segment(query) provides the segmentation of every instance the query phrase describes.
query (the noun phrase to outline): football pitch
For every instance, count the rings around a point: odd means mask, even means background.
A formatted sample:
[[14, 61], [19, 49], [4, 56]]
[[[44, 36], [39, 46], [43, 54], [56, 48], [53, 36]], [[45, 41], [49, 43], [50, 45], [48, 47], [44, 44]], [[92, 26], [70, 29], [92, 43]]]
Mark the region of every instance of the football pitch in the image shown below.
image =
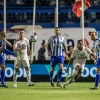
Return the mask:
[[61, 88], [54, 86], [56, 87], [51, 87], [49, 83], [43, 82], [45, 83], [36, 83], [36, 85], [31, 87], [29, 87], [25, 84], [27, 83], [18, 83], [18, 87], [16, 88], [13, 87], [13, 83], [12, 82], [8, 82], [6, 83], [9, 87], [10, 88], [6, 88], [0, 87], [0, 100], [100, 100], [100, 89], [98, 90], [89, 90], [89, 87], [92, 87], [94, 83], [88, 83], [84, 82], [80, 83], [74, 83], [66, 87], [65, 89]]

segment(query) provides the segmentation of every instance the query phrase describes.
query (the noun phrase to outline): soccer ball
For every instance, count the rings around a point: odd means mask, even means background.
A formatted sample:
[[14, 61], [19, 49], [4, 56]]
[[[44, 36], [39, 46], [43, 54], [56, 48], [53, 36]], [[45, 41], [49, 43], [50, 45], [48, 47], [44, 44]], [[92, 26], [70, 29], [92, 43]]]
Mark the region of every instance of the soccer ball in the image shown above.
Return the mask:
[[35, 35], [31, 36], [30, 37], [30, 41], [32, 42], [36, 42], [37, 40], [37, 36]]

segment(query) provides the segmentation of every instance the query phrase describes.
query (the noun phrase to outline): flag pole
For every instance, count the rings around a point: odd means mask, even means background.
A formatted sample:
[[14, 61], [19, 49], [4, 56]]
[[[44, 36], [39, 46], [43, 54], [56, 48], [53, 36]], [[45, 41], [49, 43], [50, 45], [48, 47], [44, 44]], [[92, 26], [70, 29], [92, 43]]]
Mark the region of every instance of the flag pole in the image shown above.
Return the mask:
[[[32, 37], [34, 35], [35, 29], [35, 21], [36, 9], [36, 0], [34, 0], [33, 9], [33, 30]], [[32, 53], [31, 56], [32, 54], [31, 58], [32, 56], [31, 60], [33, 60], [33, 55], [35, 47], [35, 42], [32, 42], [31, 45], [31, 52]]]
[[56, 0], [56, 4], [55, 13], [55, 27], [58, 27], [58, 14], [59, 16], [58, 9], [58, 0]]
[[[4, 0], [4, 31], [6, 34], [6, 0]], [[5, 59], [6, 61], [6, 55], [4, 53]], [[6, 49], [6, 44], [5, 47]]]
[[4, 0], [4, 32], [6, 32], [6, 0]]
[[83, 43], [84, 45], [84, 0], [82, 0], [82, 33]]

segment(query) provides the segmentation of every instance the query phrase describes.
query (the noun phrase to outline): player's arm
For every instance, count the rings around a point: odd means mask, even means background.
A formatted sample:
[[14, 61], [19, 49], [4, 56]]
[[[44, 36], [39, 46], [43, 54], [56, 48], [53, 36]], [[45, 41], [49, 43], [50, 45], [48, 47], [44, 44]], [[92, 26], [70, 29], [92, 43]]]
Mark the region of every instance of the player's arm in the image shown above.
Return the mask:
[[75, 50], [73, 50], [73, 52], [69, 61], [68, 64], [66, 71], [67, 72], [68, 71], [70, 66], [73, 62], [75, 58]]
[[3, 40], [6, 44], [7, 45], [10, 47], [13, 47], [11, 43], [5, 38], [3, 38]]
[[32, 60], [32, 53], [30, 47], [29, 40], [27, 40], [27, 52], [30, 59], [30, 63], [34, 62]]
[[66, 71], [67, 72], [68, 72], [70, 65], [73, 63], [74, 59], [75, 58], [70, 58], [69, 63], [68, 61], [68, 65]]
[[19, 47], [18, 49], [17, 45], [17, 41], [19, 40], [15, 40], [14, 43], [13, 50], [16, 51], [22, 50], [22, 47]]
[[64, 50], [66, 55], [67, 55], [67, 51], [65, 43], [63, 43]]
[[89, 54], [95, 59], [92, 60], [96, 60], [96, 56], [95, 55], [90, 49], [91, 48], [86, 48], [86, 50], [88, 53]]
[[28, 54], [29, 58], [30, 56], [30, 60], [33, 60], [31, 59], [32, 57], [32, 53], [29, 46], [28, 48], [27, 46]]
[[47, 44], [47, 48], [48, 56], [51, 56], [51, 44], [52, 40], [51, 42], [51, 37], [50, 37]]
[[66, 47], [64, 37], [63, 40], [63, 47], [65, 52], [65, 56], [66, 60], [70, 60], [69, 59]]

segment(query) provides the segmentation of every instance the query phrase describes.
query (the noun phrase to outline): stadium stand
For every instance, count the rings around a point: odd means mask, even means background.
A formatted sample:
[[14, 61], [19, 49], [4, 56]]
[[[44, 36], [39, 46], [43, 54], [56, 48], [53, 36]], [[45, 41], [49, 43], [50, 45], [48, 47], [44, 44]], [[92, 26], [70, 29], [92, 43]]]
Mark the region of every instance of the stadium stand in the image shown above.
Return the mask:
[[[33, 0], [7, 0], [7, 28], [9, 28], [17, 24], [20, 25], [32, 25], [33, 16], [32, 9], [33, 4]], [[40, 25], [44, 28], [51, 28], [55, 26], [55, 1], [57, 0], [37, 0], [36, 17], [36, 25]], [[59, 27], [80, 27], [80, 19], [75, 16], [72, 11], [72, 6], [75, 0], [59, 0]], [[92, 7], [85, 11], [85, 27], [94, 27], [98, 29], [98, 26], [100, 22], [100, 0], [92, 0]], [[0, 0], [0, 28], [3, 28], [3, 0]]]

